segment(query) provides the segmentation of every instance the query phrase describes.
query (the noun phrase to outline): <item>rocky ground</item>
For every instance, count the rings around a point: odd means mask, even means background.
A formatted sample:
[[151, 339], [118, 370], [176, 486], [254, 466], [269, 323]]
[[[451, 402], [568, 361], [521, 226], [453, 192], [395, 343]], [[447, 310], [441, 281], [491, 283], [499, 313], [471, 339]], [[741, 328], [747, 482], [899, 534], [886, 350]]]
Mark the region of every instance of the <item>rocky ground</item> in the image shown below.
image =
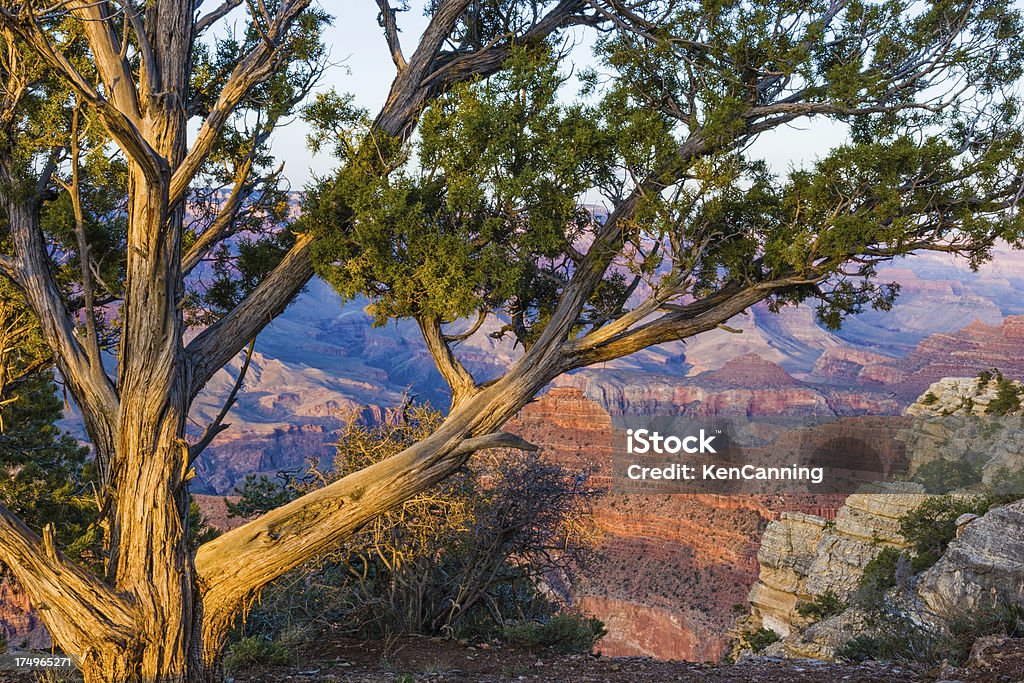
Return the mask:
[[961, 669], [869, 662], [857, 665], [771, 658], [750, 658], [733, 665], [722, 665], [658, 661], [645, 658], [613, 658], [585, 655], [540, 654], [506, 646], [463, 645], [453, 641], [424, 638], [406, 638], [388, 642], [335, 641], [301, 648], [298, 653], [302, 665], [251, 669], [234, 673], [234, 683], [276, 683], [280, 681], [354, 683], [412, 683], [422, 681], [462, 681], [478, 683], [495, 683], [501, 681], [538, 681], [631, 683], [673, 681], [700, 683], [1019, 683], [1024, 680], [1024, 640], [993, 639], [979, 645], [969, 664]]
[[[476, 644], [436, 638], [413, 637], [376, 641], [333, 639], [295, 646], [292, 650], [296, 663], [285, 666], [254, 666], [232, 672], [225, 683], [439, 683], [443, 682], [490, 683], [517, 681], [575, 683], [657, 683], [670, 681], [688, 683], [1024, 683], [1024, 639], [989, 636], [976, 641], [968, 661], [961, 667], [869, 662], [858, 664], [831, 663], [814, 660], [751, 656], [735, 664], [706, 664], [635, 657], [605, 657], [597, 655], [564, 655], [497, 644]], [[82, 679], [72, 674], [36, 674], [0, 670], [0, 683], [76, 683]]]

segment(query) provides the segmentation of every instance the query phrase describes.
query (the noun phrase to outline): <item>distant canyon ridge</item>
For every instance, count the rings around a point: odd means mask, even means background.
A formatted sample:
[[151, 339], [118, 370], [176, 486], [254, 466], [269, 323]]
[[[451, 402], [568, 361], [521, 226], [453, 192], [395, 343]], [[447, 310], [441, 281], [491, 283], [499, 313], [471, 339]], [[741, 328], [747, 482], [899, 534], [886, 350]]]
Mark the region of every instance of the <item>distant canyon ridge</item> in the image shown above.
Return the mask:
[[[901, 260], [879, 272], [879, 281], [900, 283], [900, 295], [892, 312], [866, 312], [848, 319], [841, 330], [832, 332], [817, 324], [810, 306], [787, 308], [777, 315], [758, 305], [728, 323], [742, 334], [717, 329], [690, 340], [656, 347], [623, 359], [559, 377], [556, 386], [576, 388], [612, 416], [692, 413], [699, 415], [897, 415], [938, 378], [963, 376], [996, 366], [1012, 377], [1024, 373], [1024, 260], [1024, 254], [1002, 249], [976, 273], [949, 255], [922, 255]], [[290, 308], [260, 335], [242, 394], [227, 420], [232, 427], [217, 438], [199, 461], [193, 493], [230, 494], [249, 472], [274, 476], [280, 471], [300, 471], [319, 458], [330, 456], [338, 427], [353, 410], [379, 420], [409, 396], [444, 409], [449, 399], [413, 322], [399, 322], [373, 329], [363, 301], [342, 303], [326, 284], [315, 279]], [[501, 323], [491, 318], [477, 335], [455, 347], [458, 355], [480, 380], [489, 378], [513, 363], [519, 354], [509, 341], [488, 336]], [[190, 426], [196, 435], [217, 415], [236, 378], [241, 358], [217, 374], [195, 403]]]

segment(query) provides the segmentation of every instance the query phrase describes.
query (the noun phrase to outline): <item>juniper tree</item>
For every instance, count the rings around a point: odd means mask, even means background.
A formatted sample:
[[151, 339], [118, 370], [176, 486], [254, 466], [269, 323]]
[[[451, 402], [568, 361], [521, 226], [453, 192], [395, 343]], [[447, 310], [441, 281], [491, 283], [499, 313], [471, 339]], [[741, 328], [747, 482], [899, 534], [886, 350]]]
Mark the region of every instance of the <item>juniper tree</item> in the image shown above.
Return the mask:
[[[82, 569], [4, 509], [0, 511], [0, 557], [29, 592], [59, 646], [80, 656], [87, 681], [215, 681], [225, 632], [266, 583], [336, 545], [377, 515], [449, 475], [478, 449], [528, 445], [501, 432], [502, 424], [558, 374], [715, 328], [761, 300], [773, 306], [814, 298], [829, 324], [866, 305], [888, 306], [893, 292], [873, 280], [877, 262], [922, 250], [949, 250], [980, 261], [999, 237], [1016, 242], [1019, 138], [1016, 104], [1008, 94], [1020, 70], [1018, 13], [1001, 1], [696, 3], [673, 0], [431, 0], [427, 25], [413, 47], [399, 29], [399, 8], [378, 0], [379, 22], [396, 72], [387, 101], [376, 113], [359, 111], [345, 96], [324, 96], [306, 109], [311, 122], [340, 156], [338, 173], [312, 192], [298, 224], [280, 209], [281, 176], [266, 147], [274, 128], [299, 108], [327, 59], [318, 34], [326, 18], [305, 0], [221, 4], [78, 0], [51, 5], [1, 2], [0, 200], [6, 220], [0, 271], [24, 293], [93, 445], [106, 537], [103, 577]], [[413, 317], [452, 395], [452, 410], [434, 433], [396, 455], [279, 507], [193, 550], [189, 543], [188, 479], [195, 456], [225, 426], [217, 419], [196, 444], [185, 440], [185, 420], [192, 398], [308, 283], [316, 269], [346, 295], [367, 295], [380, 318]], [[815, 116], [846, 124], [851, 140], [808, 169], [778, 176], [748, 153], [749, 144], [768, 132], [811, 145], [814, 137], [788, 125]], [[457, 358], [458, 320], [494, 315], [525, 352], [504, 375], [480, 383]], [[577, 105], [559, 99], [565, 29], [575, 24], [600, 35], [585, 102]], [[202, 292], [188, 287], [201, 264], [211, 264], [217, 287]], [[611, 209], [605, 220], [592, 220], [580, 206], [598, 192]], [[216, 33], [224, 17], [244, 17], [241, 31]]]

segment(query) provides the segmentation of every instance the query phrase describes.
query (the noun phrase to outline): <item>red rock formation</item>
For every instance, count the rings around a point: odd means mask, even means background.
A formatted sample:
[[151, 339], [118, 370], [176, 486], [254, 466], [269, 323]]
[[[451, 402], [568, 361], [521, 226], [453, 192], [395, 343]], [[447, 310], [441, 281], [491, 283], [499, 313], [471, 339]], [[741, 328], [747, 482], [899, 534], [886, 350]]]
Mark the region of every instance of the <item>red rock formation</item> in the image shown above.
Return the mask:
[[[605, 496], [597, 504], [593, 513], [605, 535], [598, 560], [574, 588], [574, 599], [586, 611], [604, 620], [610, 633], [599, 645], [605, 655], [646, 655], [665, 659], [716, 660], [726, 652], [734, 605], [743, 604], [757, 574], [756, 552], [764, 527], [784, 509], [833, 516], [845, 496], [769, 496], [671, 495], [641, 493]], [[609, 485], [612, 459], [612, 422], [608, 413], [576, 388], [556, 387], [526, 407], [507, 428], [542, 447], [546, 456], [570, 468], [596, 467], [595, 483]], [[740, 367], [762, 366], [748, 359]]]
[[697, 378], [703, 385], [739, 387], [745, 389], [752, 389], [772, 387], [786, 387], [795, 386], [799, 383], [785, 371], [781, 366], [763, 359], [758, 354], [748, 353], [734, 358], [726, 362], [721, 368], [700, 374]]
[[826, 379], [851, 380], [862, 386], [881, 385], [894, 394], [903, 405], [907, 405], [925, 391], [929, 385], [945, 377], [972, 376], [983, 370], [998, 368], [1009, 377], [1024, 377], [1024, 316], [1007, 316], [1000, 325], [990, 325], [975, 321], [956, 332], [930, 335], [917, 344], [905, 358], [884, 358], [847, 350], [831, 350], [822, 355], [814, 371]]
[[32, 609], [28, 596], [16, 585], [6, 580], [0, 580], [0, 639], [17, 648], [45, 649], [50, 647], [51, 640], [36, 611]]

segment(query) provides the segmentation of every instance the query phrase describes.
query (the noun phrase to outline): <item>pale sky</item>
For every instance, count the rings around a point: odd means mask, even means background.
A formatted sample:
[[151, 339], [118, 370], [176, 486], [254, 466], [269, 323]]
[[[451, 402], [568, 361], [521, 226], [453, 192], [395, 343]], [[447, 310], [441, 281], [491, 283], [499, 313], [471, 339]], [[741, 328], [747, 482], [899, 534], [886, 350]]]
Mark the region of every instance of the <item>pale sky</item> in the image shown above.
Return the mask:
[[[335, 16], [334, 24], [327, 31], [325, 38], [330, 47], [331, 60], [339, 65], [328, 69], [319, 87], [354, 94], [359, 105], [375, 113], [385, 101], [395, 70], [376, 19], [378, 10], [375, 2], [367, 0], [343, 3], [322, 1], [318, 5]], [[784, 172], [792, 165], [800, 165], [822, 155], [844, 139], [843, 129], [819, 117], [816, 121], [800, 123], [801, 133], [784, 128], [764, 136], [755, 143], [751, 153], [767, 160], [776, 171]], [[275, 134], [273, 148], [277, 157], [285, 162], [285, 174], [294, 190], [300, 190], [314, 176], [327, 174], [337, 166], [330, 154], [313, 155], [306, 146], [306, 128], [301, 120], [295, 120]], [[404, 51], [408, 58], [428, 20], [423, 14], [423, 3], [413, 1], [410, 11], [397, 14]], [[589, 47], [581, 45], [571, 55], [577, 73], [591, 58]]]

